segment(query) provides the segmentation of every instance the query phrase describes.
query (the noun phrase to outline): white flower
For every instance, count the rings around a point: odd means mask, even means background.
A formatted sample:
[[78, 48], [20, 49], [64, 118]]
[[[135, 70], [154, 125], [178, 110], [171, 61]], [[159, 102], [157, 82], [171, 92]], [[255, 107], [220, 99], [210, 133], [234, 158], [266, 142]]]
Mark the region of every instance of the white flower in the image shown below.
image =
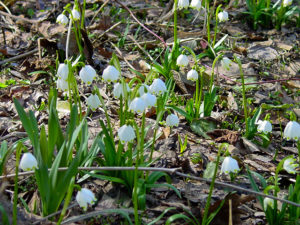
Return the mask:
[[287, 158], [284, 162], [283, 166], [284, 170], [287, 170], [285, 171], [291, 174], [295, 174], [296, 173], [295, 168], [296, 168], [299, 166], [295, 163], [293, 163], [297, 160], [293, 158]]
[[161, 79], [157, 78], [157, 80], [156, 78], [150, 86], [149, 89], [151, 93], [156, 95], [160, 95], [167, 91], [166, 85], [165, 84]]
[[286, 126], [284, 130], [284, 136], [287, 140], [291, 139], [298, 140], [300, 137], [300, 127], [299, 123], [298, 123], [295, 121], [290, 121]]
[[24, 153], [20, 161], [19, 167], [24, 171], [29, 171], [34, 169], [38, 167], [36, 157], [35, 159], [34, 155], [28, 152], [29, 153]]
[[193, 70], [190, 70], [187, 74], [187, 79], [193, 81], [197, 81], [198, 79], [198, 75], [197, 71], [192, 69]]
[[86, 188], [81, 188], [80, 192], [79, 190], [76, 196], [76, 200], [80, 206], [81, 207], [82, 207], [85, 212], [87, 209], [87, 205], [89, 204], [93, 205], [97, 199], [96, 198], [93, 192]]
[[177, 59], [176, 63], [177, 63], [178, 66], [184, 67], [188, 65], [189, 61], [187, 56], [185, 55], [180, 55]]
[[56, 22], [63, 25], [64, 25], [64, 26], [68, 24], [69, 20], [68, 19], [64, 14], [61, 14], [57, 17]]
[[72, 11], [72, 16], [74, 21], [76, 21], [80, 19], [80, 12], [79, 12], [74, 8]]
[[272, 132], [272, 125], [269, 121], [265, 120], [264, 121], [260, 120], [256, 123], [258, 124], [257, 131], [261, 133], [261, 132], [264, 133], [268, 133]]
[[178, 0], [178, 9], [187, 8], [189, 5], [189, 0]]
[[68, 74], [69, 72], [68, 65], [63, 63], [61, 64], [60, 64], [58, 68], [57, 73], [58, 78], [60, 78], [66, 80], [68, 79]]
[[149, 92], [149, 88], [151, 87], [147, 86], [149, 85], [143, 84], [139, 87], [138, 91], [141, 97], [144, 93]]
[[[114, 86], [113, 92], [114, 98], [118, 98], [117, 99], [121, 97], [119, 96], [124, 96], [125, 94], [124, 92], [122, 83], [115, 83]], [[131, 91], [130, 90], [129, 86], [126, 82], [125, 86], [126, 84], [127, 92]]]
[[114, 82], [118, 80], [120, 75], [120, 72], [113, 66], [109, 65], [106, 69], [104, 69], [102, 76], [103, 79], [108, 82]]
[[146, 94], [143, 94], [141, 98], [143, 99], [146, 105], [146, 107], [154, 107], [156, 103], [156, 96], [152, 94], [148, 93], [144, 93]]
[[166, 121], [166, 126], [172, 127], [174, 126], [178, 126], [179, 124], [179, 117], [178, 119], [177, 115], [173, 114], [171, 114], [167, 116]]
[[80, 71], [79, 75], [81, 79], [84, 83], [91, 84], [92, 82], [96, 77], [96, 73], [95, 69], [91, 66], [89, 65], [85, 65]]
[[129, 110], [133, 112], [140, 113], [144, 112], [145, 108], [146, 108], [146, 104], [142, 98], [140, 98], [136, 97], [130, 104], [129, 106]]
[[122, 143], [129, 142], [130, 142], [134, 140], [136, 136], [135, 137], [135, 132], [132, 126], [128, 125], [123, 125], [123, 126], [119, 128], [118, 133], [119, 138]]
[[283, 6], [286, 7], [291, 5], [292, 4], [292, 0], [283, 0]]
[[239, 170], [239, 168], [237, 160], [233, 159], [232, 157], [228, 156], [227, 158], [226, 156], [222, 164], [221, 169], [221, 175], [222, 173], [226, 174], [229, 174], [230, 172], [237, 173]]
[[58, 90], [60, 90], [64, 92], [67, 92], [69, 89], [68, 85], [68, 81], [67, 81], [63, 79], [58, 79], [57, 82], [57, 86]]
[[87, 99], [87, 105], [94, 111], [99, 107], [101, 103], [99, 98], [98, 95], [94, 94], [96, 95], [91, 94]]
[[264, 210], [268, 210], [267, 209], [268, 206], [272, 208], [274, 208], [274, 199], [272, 199], [267, 197], [263, 199], [265, 200], [263, 201], [264, 205]]
[[228, 20], [228, 13], [225, 11], [218, 13], [218, 18], [220, 22], [223, 22]]
[[221, 59], [221, 66], [227, 70], [230, 70], [230, 65], [231, 67], [232, 61], [228, 58], [226, 57], [223, 57], [222, 61]]
[[199, 10], [201, 9], [202, 3], [200, 0], [192, 0], [190, 6], [190, 7], [194, 9]]

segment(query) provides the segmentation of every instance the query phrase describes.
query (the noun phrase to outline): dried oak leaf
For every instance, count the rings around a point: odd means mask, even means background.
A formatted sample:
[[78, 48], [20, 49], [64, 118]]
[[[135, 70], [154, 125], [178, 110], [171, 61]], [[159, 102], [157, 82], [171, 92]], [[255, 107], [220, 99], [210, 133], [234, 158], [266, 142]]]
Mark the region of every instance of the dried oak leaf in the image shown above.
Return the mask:
[[[232, 218], [232, 223], [230, 224], [236, 224], [234, 225], [242, 224], [242, 222], [240, 218], [240, 215], [244, 213], [244, 211], [238, 208], [239, 206], [255, 199], [255, 196], [247, 195], [243, 195], [241, 196], [235, 193], [230, 193], [225, 197], [225, 201], [221, 208], [210, 224], [212, 225], [229, 224], [229, 218]], [[211, 205], [209, 209], [209, 214], [215, 212], [220, 206], [222, 202], [222, 200], [220, 200]], [[231, 215], [228, 214], [231, 212]]]
[[215, 130], [207, 132], [207, 136], [208, 134], [214, 141], [219, 143], [226, 142], [230, 143], [230, 144], [234, 145], [239, 141], [240, 137], [239, 133], [235, 131], [233, 131], [226, 129], [215, 129]]

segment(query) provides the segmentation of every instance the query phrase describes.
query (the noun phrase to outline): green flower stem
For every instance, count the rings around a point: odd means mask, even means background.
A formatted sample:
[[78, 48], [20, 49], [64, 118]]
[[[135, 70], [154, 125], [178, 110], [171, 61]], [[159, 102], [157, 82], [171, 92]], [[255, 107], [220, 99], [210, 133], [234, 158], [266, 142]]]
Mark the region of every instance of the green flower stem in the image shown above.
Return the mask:
[[219, 148], [218, 152], [217, 157], [214, 173], [210, 186], [209, 194], [207, 199], [204, 213], [201, 225], [206, 225], [207, 221], [209, 206], [210, 208], [210, 203], [215, 182], [217, 174], [218, 168], [218, 166], [220, 161], [221, 149], [223, 148]]
[[18, 192], [18, 181], [19, 163], [22, 150], [22, 143], [20, 143], [17, 145], [16, 152], [16, 164], [15, 171], [16, 169], [16, 174], [14, 182], [15, 182], [14, 188], [13, 201], [13, 225], [17, 225], [17, 210]]
[[174, 47], [177, 43], [177, 38], [178, 40], [177, 33], [177, 12], [178, 0], [174, 0]]
[[86, 4], [86, 0], [83, 1], [82, 9], [81, 24], [81, 29], [85, 29], [85, 22], [84, 24], [85, 20], [85, 14]]
[[208, 0], [206, 0], [206, 10], [207, 16], [206, 14], [207, 18], [207, 41], [210, 45], [210, 9], [209, 5], [210, 1]]
[[244, 75], [242, 67], [241, 61], [238, 57], [234, 56], [235, 60], [238, 64], [241, 78], [242, 84], [242, 91], [243, 101], [244, 113], [245, 121], [246, 133], [246, 137], [249, 133], [248, 119], [247, 104], [246, 97], [245, 84]]
[[67, 195], [65, 199], [63, 208], [61, 212], [59, 220], [58, 219], [57, 225], [60, 225], [64, 217], [68, 207], [71, 200], [74, 187], [75, 178], [74, 176], [71, 180], [67, 194]]
[[298, 161], [300, 165], [300, 140], [298, 139], [297, 143], [298, 155], [299, 161]]
[[144, 162], [144, 144], [145, 128], [145, 116], [146, 118], [145, 112], [143, 112], [142, 119], [141, 129], [140, 144], [139, 150], [140, 152], [140, 160], [139, 165], [143, 164]]
[[216, 40], [217, 33], [218, 21], [218, 14], [222, 5], [219, 5], [216, 11], [215, 17], [217, 18], [215, 18], [216, 22], [214, 29], [214, 36], [212, 48], [214, 49], [215, 44]]
[[198, 108], [199, 102], [199, 84], [200, 80], [199, 77], [196, 81], [196, 85], [195, 98], [195, 114], [196, 118], [198, 118], [199, 106]]
[[65, 51], [66, 55], [66, 60], [70, 59], [68, 57], [69, 53], [69, 49], [70, 37], [72, 25], [72, 24], [71, 20], [69, 23], [67, 36], [66, 45], [66, 53]]
[[212, 91], [213, 84], [214, 80], [214, 72], [215, 66], [217, 62], [223, 55], [224, 54], [221, 54], [219, 55], [214, 59], [212, 67], [212, 72], [210, 82], [209, 93], [213, 92]]

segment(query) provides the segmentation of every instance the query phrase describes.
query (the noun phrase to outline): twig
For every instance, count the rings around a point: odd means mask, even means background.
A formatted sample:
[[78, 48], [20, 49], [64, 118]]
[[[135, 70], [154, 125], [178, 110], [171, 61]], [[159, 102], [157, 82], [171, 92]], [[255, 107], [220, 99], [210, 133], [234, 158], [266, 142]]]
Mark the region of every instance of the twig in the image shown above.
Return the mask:
[[40, 22], [41, 21], [35, 20], [33, 20], [18, 16], [13, 15], [8, 13], [6, 13], [2, 11], [0, 11], [0, 14], [6, 16], [8, 16], [14, 19], [19, 20], [26, 21], [24, 22], [36, 24]]
[[39, 51], [37, 50], [39, 49], [35, 49], [33, 50], [28, 52], [20, 55], [16, 56], [0, 61], [0, 65], [13, 61], [20, 59], [33, 54]]
[[94, 42], [98, 41], [98, 40], [108, 32], [109, 32], [122, 23], [122, 21], [120, 21], [118, 22], [112, 26], [108, 29], [106, 30], [100, 35], [98, 37]]
[[90, 23], [88, 24], [91, 25], [96, 17], [107, 4], [110, 0], [106, 0], [97, 11], [94, 15]]
[[7, 6], [1, 1], [0, 2], [0, 3], [9, 14], [11, 15], [11, 13]]
[[134, 20], [141, 26], [146, 30], [153, 35], [163, 43], [165, 47], [167, 47], [167, 43], [165, 42], [163, 38], [158, 35], [151, 30], [138, 20], [130, 9], [125, 5], [117, 0], [114, 1], [116, 2], [122, 6], [125, 10], [127, 10]]
[[[226, 183], [225, 182], [215, 181], [215, 185], [217, 185], [244, 192], [250, 193], [254, 195], [265, 197], [268, 197], [275, 200], [299, 207], [300, 207], [300, 204], [284, 199], [258, 192], [235, 185]], [[209, 179], [202, 178], [178, 172], [179, 168], [167, 168], [145, 167], [138, 167], [139, 172], [140, 171], [157, 171], [164, 172], [172, 174], [175, 174], [179, 176], [204, 182], [208, 184], [210, 184], [212, 181]], [[97, 171], [134, 171], [136, 167], [78, 167], [78, 170]], [[19, 176], [24, 176], [31, 175], [35, 173], [35, 171], [30, 171], [26, 172], [22, 172], [17, 175]], [[9, 175], [0, 176], [0, 180], [16, 176], [16, 174], [7, 174]], [[60, 168], [58, 168], [58, 171], [65, 171], [69, 169], [70, 168], [64, 167]]]
[[154, 60], [150, 54], [143, 48], [141, 46], [132, 35], [128, 35], [128, 36], [135, 44], [144, 54], [148, 56], [148, 57], [151, 61], [155, 61]]
[[115, 49], [118, 53], [123, 59], [131, 69], [136, 70], [128, 61], [123, 55], [121, 51], [116, 45], [111, 42], [110, 41], [111, 44]]

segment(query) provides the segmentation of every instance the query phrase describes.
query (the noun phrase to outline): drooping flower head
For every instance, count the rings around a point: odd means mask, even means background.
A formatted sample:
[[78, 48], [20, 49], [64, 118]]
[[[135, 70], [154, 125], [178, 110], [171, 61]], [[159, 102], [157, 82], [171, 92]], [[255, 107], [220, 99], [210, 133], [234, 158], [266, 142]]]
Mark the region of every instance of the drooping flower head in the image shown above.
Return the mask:
[[91, 84], [92, 82], [96, 77], [96, 73], [95, 69], [91, 66], [89, 65], [85, 65], [80, 71], [79, 75], [82, 81], [87, 84]]
[[69, 21], [67, 17], [63, 14], [61, 14], [57, 17], [56, 22], [65, 26], [67, 25]]
[[187, 73], [187, 79], [193, 81], [197, 81], [199, 76], [197, 71], [193, 69], [191, 70]]
[[239, 171], [238, 161], [233, 158], [229, 156], [226, 156], [224, 160], [221, 167], [221, 175], [222, 173], [227, 174], [231, 173], [229, 172], [236, 173]]
[[103, 81], [110, 82], [114, 82], [118, 80], [120, 76], [120, 72], [113, 66], [109, 65], [106, 69], [104, 69], [102, 76], [102, 78], [105, 80]]
[[267, 197], [263, 199], [265, 200], [263, 201], [264, 205], [264, 210], [267, 210], [268, 207], [274, 208], [274, 199], [272, 199]]
[[38, 168], [38, 164], [36, 159], [33, 154], [32, 154], [28, 152], [26, 153], [24, 153], [20, 161], [19, 167], [24, 171], [28, 171], [33, 170], [36, 168]]
[[157, 78], [157, 80], [156, 78], [150, 86], [149, 89], [152, 94], [157, 95], [162, 95], [163, 93], [167, 91], [167, 89], [165, 84], [161, 79]]
[[74, 8], [71, 12], [72, 14], [73, 20], [76, 21], [80, 20], [80, 16], [81, 18], [80, 13], [80, 12]]
[[296, 172], [296, 170], [295, 169], [299, 166], [295, 163], [293, 163], [297, 160], [295, 159], [291, 157], [292, 158], [287, 158], [284, 162], [283, 166], [284, 170], [287, 170], [285, 171], [291, 174], [295, 174]]
[[129, 110], [135, 113], [140, 113], [144, 112], [146, 108], [146, 104], [142, 98], [138, 97], [137, 97], [130, 103], [129, 108]]
[[179, 120], [178, 116], [174, 114], [171, 114], [167, 116], [166, 121], [166, 126], [171, 127], [180, 125], [179, 124]]
[[272, 132], [272, 125], [269, 121], [265, 120], [264, 121], [260, 120], [256, 123], [258, 124], [257, 131], [261, 133], [268, 133]]
[[[113, 92], [114, 98], [119, 99], [120, 97], [125, 95], [123, 88], [123, 87], [122, 83], [115, 83], [114, 86]], [[130, 93], [130, 89], [128, 84], [126, 83], [125, 85], [128, 93], [129, 91]]]
[[141, 96], [145, 93], [148, 93], [150, 91], [150, 87], [146, 84], [142, 84], [139, 88], [138, 91], [140, 96]]
[[178, 9], [188, 8], [189, 4], [189, 0], [178, 0]]
[[228, 20], [228, 13], [225, 11], [218, 13], [218, 18], [220, 22], [224, 22]]
[[152, 94], [148, 93], [144, 93], [146, 94], [143, 94], [141, 98], [143, 99], [146, 105], [146, 109], [148, 107], [154, 107], [156, 103], [156, 96]]
[[65, 92], [68, 92], [69, 88], [68, 81], [67, 81], [63, 79], [58, 79], [57, 82], [57, 86], [58, 90]]
[[128, 125], [123, 125], [123, 126], [119, 128], [118, 132], [118, 136], [121, 142], [124, 144], [124, 143], [133, 141], [135, 138], [136, 137], [135, 132], [132, 126]]
[[67, 80], [68, 78], [69, 68], [68, 70], [68, 65], [64, 63], [61, 63], [58, 68], [57, 73], [58, 78], [61, 79]]
[[284, 137], [288, 140], [293, 139], [291, 140], [295, 140], [297, 141], [300, 137], [300, 124], [298, 122], [294, 121], [289, 121], [284, 130]]
[[202, 4], [201, 0], [192, 0], [190, 6], [190, 7], [199, 11], [200, 11]]
[[231, 67], [232, 61], [227, 57], [223, 57], [223, 59], [221, 61], [221, 66], [227, 70], [230, 70], [230, 65]]
[[88, 98], [87, 101], [88, 106], [94, 111], [99, 107], [101, 103], [99, 98], [98, 95], [94, 94], [96, 95], [91, 94]]
[[81, 207], [82, 207], [85, 212], [87, 209], [88, 204], [93, 205], [97, 199], [96, 198], [93, 192], [86, 188], [81, 188], [80, 192], [79, 190], [76, 196], [76, 200], [80, 206]]
[[188, 65], [189, 61], [187, 56], [182, 54], [180, 55], [179, 55], [176, 62], [178, 66], [184, 67]]

